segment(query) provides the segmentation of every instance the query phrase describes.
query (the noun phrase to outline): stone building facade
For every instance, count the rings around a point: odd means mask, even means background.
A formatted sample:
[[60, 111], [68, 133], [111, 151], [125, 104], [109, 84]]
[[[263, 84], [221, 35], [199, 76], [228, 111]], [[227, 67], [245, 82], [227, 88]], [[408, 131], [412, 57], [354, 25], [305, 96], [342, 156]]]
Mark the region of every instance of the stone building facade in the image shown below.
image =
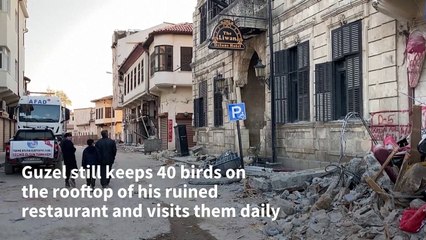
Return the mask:
[[[408, 96], [424, 97], [424, 77], [420, 78], [417, 88], [408, 87], [407, 73], [404, 54], [408, 22], [394, 18], [377, 11], [371, 1], [355, 0], [319, 0], [299, 0], [295, 1], [275, 0], [272, 4], [273, 75], [274, 95], [273, 103], [276, 119], [276, 149], [277, 159], [292, 168], [311, 168], [323, 166], [346, 157], [361, 156], [370, 150], [372, 142], [370, 135], [360, 119], [364, 119], [369, 126], [375, 139], [381, 141], [387, 134], [397, 138], [410, 133], [409, 112], [413, 103]], [[267, 73], [270, 69], [269, 28], [267, 24], [268, 10], [266, 0], [252, 1], [236, 0], [217, 5], [216, 1], [199, 0], [194, 15], [193, 95], [195, 104], [194, 114], [197, 144], [204, 146], [211, 153], [219, 153], [226, 149], [237, 150], [235, 123], [228, 121], [227, 103], [246, 102], [247, 120], [241, 121], [243, 150], [246, 154], [250, 147], [258, 149], [260, 156], [271, 156], [271, 93], [267, 86], [254, 75], [254, 67], [260, 58], [266, 65]], [[208, 49], [211, 30], [224, 18], [232, 19], [242, 32], [245, 46], [243, 51]], [[224, 77], [227, 87], [225, 92], [218, 93], [214, 85], [218, 77]], [[356, 112], [360, 117], [349, 118], [351, 112]]]

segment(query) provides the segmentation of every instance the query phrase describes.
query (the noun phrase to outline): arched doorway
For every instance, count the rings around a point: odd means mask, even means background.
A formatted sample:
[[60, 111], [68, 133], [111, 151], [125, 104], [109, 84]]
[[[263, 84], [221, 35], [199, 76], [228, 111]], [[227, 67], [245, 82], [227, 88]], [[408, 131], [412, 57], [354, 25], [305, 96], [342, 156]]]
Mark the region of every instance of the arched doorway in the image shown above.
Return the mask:
[[265, 124], [264, 116], [265, 114], [265, 85], [256, 78], [254, 66], [257, 64], [259, 57], [255, 51], [250, 61], [247, 71], [247, 83], [241, 89], [241, 97], [246, 106], [247, 119], [244, 122], [245, 126], [249, 131], [249, 147], [256, 147], [260, 150], [261, 141], [260, 134], [260, 130], [264, 128]]

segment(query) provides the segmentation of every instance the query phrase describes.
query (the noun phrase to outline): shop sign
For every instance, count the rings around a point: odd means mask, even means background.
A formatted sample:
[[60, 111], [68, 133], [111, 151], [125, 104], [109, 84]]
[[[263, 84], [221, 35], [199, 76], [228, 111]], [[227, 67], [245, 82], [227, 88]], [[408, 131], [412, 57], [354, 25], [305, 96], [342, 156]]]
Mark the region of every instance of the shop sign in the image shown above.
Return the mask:
[[212, 32], [211, 41], [208, 47], [211, 49], [234, 50], [244, 50], [245, 48], [242, 35], [239, 29], [232, 20], [228, 19], [222, 19], [215, 27]]

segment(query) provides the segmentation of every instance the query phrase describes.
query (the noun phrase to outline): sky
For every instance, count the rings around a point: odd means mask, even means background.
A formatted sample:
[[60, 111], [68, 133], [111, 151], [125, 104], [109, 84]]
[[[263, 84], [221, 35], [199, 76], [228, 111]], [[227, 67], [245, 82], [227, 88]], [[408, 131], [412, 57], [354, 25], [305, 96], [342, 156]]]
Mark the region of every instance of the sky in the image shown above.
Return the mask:
[[111, 47], [113, 30], [132, 30], [149, 28], [163, 22], [179, 23], [191, 22], [197, 0], [28, 0], [28, 7], [29, 17], [27, 21], [28, 32], [25, 36], [25, 76], [30, 77], [29, 92], [44, 92], [49, 88], [55, 90], [63, 90], [72, 102], [71, 109], [95, 106], [91, 101], [112, 94], [112, 75], [107, 72], [112, 72], [112, 54]]

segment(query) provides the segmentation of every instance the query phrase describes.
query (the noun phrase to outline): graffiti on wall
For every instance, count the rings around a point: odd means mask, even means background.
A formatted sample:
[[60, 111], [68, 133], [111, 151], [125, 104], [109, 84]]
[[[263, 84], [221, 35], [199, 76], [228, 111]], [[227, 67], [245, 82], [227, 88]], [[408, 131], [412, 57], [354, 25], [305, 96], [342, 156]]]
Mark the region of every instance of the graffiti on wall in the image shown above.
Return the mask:
[[[391, 111], [386, 111], [370, 112], [370, 129], [375, 139], [381, 141], [387, 136], [392, 136], [396, 139], [407, 136], [411, 133], [411, 124], [409, 121], [410, 114], [411, 114], [409, 110], [389, 110]], [[426, 106], [422, 106], [422, 134], [426, 129]]]

